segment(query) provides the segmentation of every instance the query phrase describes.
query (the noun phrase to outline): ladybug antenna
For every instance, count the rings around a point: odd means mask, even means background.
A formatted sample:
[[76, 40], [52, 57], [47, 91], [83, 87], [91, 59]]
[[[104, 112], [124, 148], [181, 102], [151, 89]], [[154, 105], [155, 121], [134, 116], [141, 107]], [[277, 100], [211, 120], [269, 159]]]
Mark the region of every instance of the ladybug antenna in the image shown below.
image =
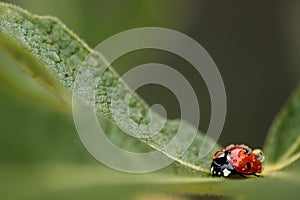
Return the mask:
[[265, 159], [265, 157], [261, 149], [254, 149], [253, 151], [253, 155], [254, 153], [255, 155], [261, 163], [263, 163]]

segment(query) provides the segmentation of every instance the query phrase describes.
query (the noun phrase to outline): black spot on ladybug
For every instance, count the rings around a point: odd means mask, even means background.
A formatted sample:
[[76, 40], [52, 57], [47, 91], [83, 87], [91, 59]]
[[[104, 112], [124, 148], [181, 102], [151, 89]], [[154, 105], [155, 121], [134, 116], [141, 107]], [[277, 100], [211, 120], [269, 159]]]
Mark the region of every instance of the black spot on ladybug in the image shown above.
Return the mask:
[[246, 164], [247, 169], [251, 169], [251, 165], [248, 161]]

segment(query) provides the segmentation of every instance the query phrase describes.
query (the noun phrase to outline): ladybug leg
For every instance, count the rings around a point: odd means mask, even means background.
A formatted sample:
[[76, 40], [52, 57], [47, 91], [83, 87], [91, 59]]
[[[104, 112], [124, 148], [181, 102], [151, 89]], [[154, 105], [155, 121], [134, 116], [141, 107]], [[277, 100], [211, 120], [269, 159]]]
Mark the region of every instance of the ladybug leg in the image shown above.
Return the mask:
[[255, 173], [253, 175], [257, 177], [262, 177], [262, 176]]
[[241, 177], [246, 178], [247, 178], [244, 174], [240, 173], [238, 173]]

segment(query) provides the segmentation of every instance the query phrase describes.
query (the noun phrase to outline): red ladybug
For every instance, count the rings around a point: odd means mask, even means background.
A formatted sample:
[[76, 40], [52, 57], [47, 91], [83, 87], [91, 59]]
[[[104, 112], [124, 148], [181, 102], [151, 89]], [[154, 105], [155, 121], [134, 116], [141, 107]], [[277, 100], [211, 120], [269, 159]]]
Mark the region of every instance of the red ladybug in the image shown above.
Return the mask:
[[233, 174], [238, 174], [243, 176], [246, 175], [255, 175], [262, 172], [262, 162], [264, 161], [264, 157], [262, 151], [258, 149], [252, 151], [248, 146], [244, 145], [230, 145], [226, 147], [226, 148], [216, 152], [213, 156], [213, 159], [211, 165], [211, 172], [213, 176], [226, 177]]

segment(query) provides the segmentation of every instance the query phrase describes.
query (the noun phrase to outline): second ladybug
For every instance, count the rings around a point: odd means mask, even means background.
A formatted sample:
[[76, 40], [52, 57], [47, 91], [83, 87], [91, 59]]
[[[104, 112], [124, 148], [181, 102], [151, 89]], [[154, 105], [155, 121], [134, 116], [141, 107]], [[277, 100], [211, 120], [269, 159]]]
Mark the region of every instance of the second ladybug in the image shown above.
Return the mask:
[[230, 145], [226, 147], [226, 148], [216, 152], [213, 156], [211, 167], [211, 172], [212, 176], [227, 177], [234, 174], [238, 174], [242, 176], [247, 175], [256, 175], [262, 172], [262, 164], [264, 160], [264, 156], [261, 150], [257, 149], [252, 151], [248, 146], [244, 145]]

